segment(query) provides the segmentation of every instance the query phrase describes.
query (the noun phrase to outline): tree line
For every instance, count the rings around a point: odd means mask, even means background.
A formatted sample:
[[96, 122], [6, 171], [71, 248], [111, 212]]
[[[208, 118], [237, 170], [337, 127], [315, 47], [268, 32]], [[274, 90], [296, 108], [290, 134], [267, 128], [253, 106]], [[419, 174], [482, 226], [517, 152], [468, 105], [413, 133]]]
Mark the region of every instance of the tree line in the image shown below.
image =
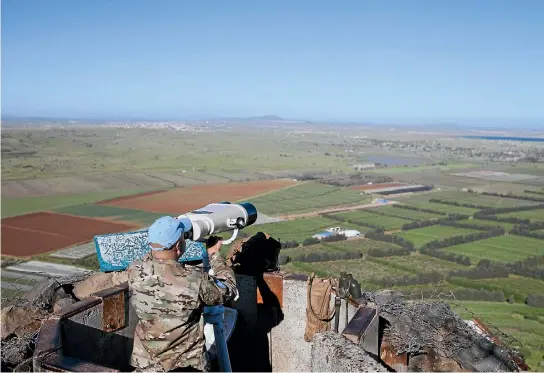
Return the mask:
[[[544, 240], [544, 233], [541, 233], [535, 232], [531, 229], [529, 229], [529, 224], [520, 224], [522, 225], [517, 225], [512, 228], [509, 233], [521, 236], [530, 237]], [[538, 222], [541, 223], [544, 225], [544, 222]]]
[[457, 255], [453, 253], [447, 253], [439, 250], [426, 248], [420, 248], [420, 253], [440, 259], [445, 260], [467, 266], [471, 266], [471, 261], [469, 257], [464, 255], [459, 254]]
[[487, 206], [475, 204], [473, 203], [463, 203], [456, 201], [447, 200], [441, 199], [433, 198], [428, 201], [434, 203], [438, 203], [446, 205], [450, 205], [454, 206], [472, 208], [479, 209], [483, 209], [487, 208]]
[[443, 212], [437, 211], [431, 209], [423, 208], [415, 206], [398, 204], [393, 204], [392, 206], [395, 208], [399, 208], [404, 209], [418, 211], [423, 212], [436, 214], [441, 215], [448, 215], [448, 214]]
[[532, 194], [543, 195], [544, 197], [544, 190], [542, 191], [540, 191], [530, 190], [527, 189], [523, 191], [526, 193], [530, 193]]
[[504, 235], [506, 230], [502, 227], [493, 227], [486, 231], [475, 233], [470, 233], [466, 235], [462, 236], [455, 236], [439, 240], [435, 240], [428, 242], [421, 247], [420, 250], [430, 249], [430, 250], [443, 248], [466, 243], [498, 236]]
[[497, 193], [487, 192], [483, 192], [480, 194], [484, 195], [500, 197], [505, 198], [509, 198], [514, 199], [531, 201], [538, 202], [544, 202], [544, 197], [540, 197], [536, 196], [535, 197], [529, 196], [519, 195], [515, 195], [507, 193]]
[[385, 229], [383, 226], [375, 224], [364, 222], [363, 222], [356, 220], [348, 219], [338, 215], [328, 214], [329, 213], [325, 213], [320, 215], [323, 216], [323, 217], [340, 222], [343, 222], [353, 224], [361, 227], [375, 229]]
[[351, 251], [337, 252], [331, 252], [325, 251], [319, 252], [315, 252], [293, 256], [287, 255], [280, 252], [279, 259], [279, 264], [284, 265], [290, 262], [308, 262], [306, 263], [321, 262], [333, 261], [342, 260], [348, 260], [359, 259], [363, 257], [362, 251], [358, 250], [349, 250]]
[[384, 229], [375, 229], [377, 230], [370, 231], [365, 234], [366, 239], [367, 238], [385, 242], [392, 243], [407, 249], [413, 252], [415, 248], [413, 243], [399, 236], [392, 235], [388, 235], [384, 234]]
[[442, 218], [434, 218], [422, 220], [413, 221], [409, 223], [404, 224], [401, 228], [402, 231], [421, 228], [435, 225], [439, 225], [443, 222], [450, 222], [467, 219], [470, 216], [466, 215], [456, 214], [452, 214]]

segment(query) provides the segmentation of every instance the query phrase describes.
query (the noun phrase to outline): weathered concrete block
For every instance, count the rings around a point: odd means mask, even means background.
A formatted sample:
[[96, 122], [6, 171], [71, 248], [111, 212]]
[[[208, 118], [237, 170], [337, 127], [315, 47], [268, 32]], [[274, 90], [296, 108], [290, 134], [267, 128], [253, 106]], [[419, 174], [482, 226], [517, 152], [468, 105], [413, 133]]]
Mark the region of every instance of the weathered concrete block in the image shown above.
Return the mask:
[[[47, 280], [37, 285], [35, 288], [24, 295], [24, 298], [31, 302], [34, 305], [46, 309], [51, 309], [56, 301], [64, 295], [66, 295], [64, 291], [61, 287], [60, 283], [54, 279], [47, 279]], [[57, 288], [61, 292], [57, 296]]]
[[34, 307], [29, 304], [25, 306], [10, 305], [1, 309], [1, 339], [3, 340], [12, 334], [21, 337], [27, 334], [39, 330], [41, 324], [41, 320], [47, 317], [47, 313], [39, 308]]
[[58, 312], [70, 306], [76, 302], [74, 299], [70, 298], [61, 298], [63, 299], [59, 299], [55, 304], [53, 308], [53, 312]]
[[84, 299], [88, 297], [92, 294], [121, 284], [128, 281], [128, 274], [124, 271], [119, 272], [101, 273], [93, 274], [82, 281], [78, 282], [74, 284], [73, 294], [79, 299]]
[[389, 372], [386, 368], [370, 356], [364, 350], [340, 335], [333, 332], [327, 332], [325, 333], [319, 333], [314, 336], [311, 354], [311, 364], [310, 371], [315, 372]]

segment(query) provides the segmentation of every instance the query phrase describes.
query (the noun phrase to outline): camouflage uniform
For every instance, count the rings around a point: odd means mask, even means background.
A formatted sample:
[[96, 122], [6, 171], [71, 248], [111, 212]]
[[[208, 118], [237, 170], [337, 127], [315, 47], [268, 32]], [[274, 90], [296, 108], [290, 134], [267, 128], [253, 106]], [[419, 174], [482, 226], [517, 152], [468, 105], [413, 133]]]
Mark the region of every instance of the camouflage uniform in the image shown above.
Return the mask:
[[[150, 253], [141, 260], [133, 262], [128, 269], [128, 279], [131, 292], [131, 303], [135, 309], [139, 319], [135, 332], [131, 364], [136, 370], [155, 371], [168, 371], [176, 368], [191, 367], [203, 371], [209, 371], [210, 366], [205, 345], [204, 328], [202, 313], [204, 305], [217, 305], [224, 304], [237, 294], [234, 272], [226, 264], [220, 252], [210, 256], [210, 264], [213, 276], [196, 267], [184, 265], [174, 260], [165, 260], [153, 259]], [[213, 279], [220, 280], [226, 287], [224, 288], [217, 286]]]

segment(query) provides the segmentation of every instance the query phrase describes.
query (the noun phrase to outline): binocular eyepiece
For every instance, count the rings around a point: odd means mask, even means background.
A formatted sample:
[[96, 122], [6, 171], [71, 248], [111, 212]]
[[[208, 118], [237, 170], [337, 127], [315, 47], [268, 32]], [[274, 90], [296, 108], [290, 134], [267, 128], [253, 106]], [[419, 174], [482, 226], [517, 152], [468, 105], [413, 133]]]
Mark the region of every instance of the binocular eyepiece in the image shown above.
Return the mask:
[[205, 237], [210, 235], [228, 231], [240, 230], [255, 223], [258, 216], [257, 210], [253, 204], [246, 202], [238, 204], [234, 204], [227, 201], [210, 204], [186, 214], [178, 216], [191, 219], [192, 226], [191, 230], [185, 233], [185, 238], [193, 241], [197, 241], [201, 240]]

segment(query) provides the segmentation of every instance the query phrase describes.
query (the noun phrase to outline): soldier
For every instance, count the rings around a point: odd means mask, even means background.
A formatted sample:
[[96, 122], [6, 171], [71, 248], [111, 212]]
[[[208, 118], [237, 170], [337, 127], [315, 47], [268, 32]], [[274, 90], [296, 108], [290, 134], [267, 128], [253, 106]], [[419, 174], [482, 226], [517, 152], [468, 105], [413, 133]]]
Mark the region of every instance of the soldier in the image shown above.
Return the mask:
[[128, 268], [128, 281], [131, 293], [131, 302], [136, 311], [139, 319], [135, 332], [131, 363], [137, 370], [154, 371], [210, 371], [210, 364], [205, 346], [204, 325], [202, 315], [204, 305], [218, 305], [227, 303], [238, 294], [234, 272], [226, 265], [225, 260], [219, 251], [222, 245], [218, 237], [211, 237], [206, 244], [213, 276], [194, 266], [185, 266], [178, 261], [185, 249], [184, 233], [191, 229], [191, 221], [185, 218], [179, 219], [166, 216], [158, 219], [148, 229], [148, 240], [151, 251], [142, 260], [134, 261]]

